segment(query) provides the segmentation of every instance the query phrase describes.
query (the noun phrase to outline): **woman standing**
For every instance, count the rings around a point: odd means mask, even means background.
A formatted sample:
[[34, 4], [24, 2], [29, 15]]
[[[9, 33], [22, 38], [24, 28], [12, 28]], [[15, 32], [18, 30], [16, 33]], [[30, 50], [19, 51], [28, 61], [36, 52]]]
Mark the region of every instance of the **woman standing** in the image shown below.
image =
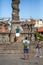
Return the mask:
[[42, 43], [40, 39], [38, 39], [36, 47], [36, 53], [35, 57], [39, 57], [42, 58], [42, 53], [41, 49], [42, 47]]

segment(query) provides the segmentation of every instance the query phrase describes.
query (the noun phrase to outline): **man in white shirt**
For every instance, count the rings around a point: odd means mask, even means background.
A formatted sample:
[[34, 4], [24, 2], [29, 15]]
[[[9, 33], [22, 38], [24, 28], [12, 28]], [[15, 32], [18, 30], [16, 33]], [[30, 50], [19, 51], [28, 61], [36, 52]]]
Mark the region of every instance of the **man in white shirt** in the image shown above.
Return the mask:
[[30, 42], [27, 38], [27, 37], [23, 40], [24, 50], [23, 48], [24, 52], [24, 59], [28, 59], [29, 55], [28, 52], [29, 54], [29, 46]]

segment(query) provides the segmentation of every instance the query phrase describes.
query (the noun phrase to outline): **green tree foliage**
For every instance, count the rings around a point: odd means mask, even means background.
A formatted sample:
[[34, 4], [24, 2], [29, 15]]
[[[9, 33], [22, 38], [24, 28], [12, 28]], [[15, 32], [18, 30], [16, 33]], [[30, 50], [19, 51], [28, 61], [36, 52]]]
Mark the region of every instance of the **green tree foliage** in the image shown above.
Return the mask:
[[39, 35], [41, 34], [37, 32], [34, 34], [37, 40], [38, 38], [43, 41], [43, 36], [41, 35]]

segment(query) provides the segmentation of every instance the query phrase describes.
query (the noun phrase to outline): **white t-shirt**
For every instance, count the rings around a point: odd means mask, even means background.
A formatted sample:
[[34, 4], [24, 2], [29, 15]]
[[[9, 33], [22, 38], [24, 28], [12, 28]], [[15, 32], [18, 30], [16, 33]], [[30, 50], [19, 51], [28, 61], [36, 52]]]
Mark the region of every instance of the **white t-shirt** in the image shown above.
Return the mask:
[[20, 33], [16, 33], [16, 37], [19, 37], [20, 35]]
[[30, 41], [28, 40], [23, 40], [23, 44], [25, 44], [26, 41], [29, 49], [29, 47]]

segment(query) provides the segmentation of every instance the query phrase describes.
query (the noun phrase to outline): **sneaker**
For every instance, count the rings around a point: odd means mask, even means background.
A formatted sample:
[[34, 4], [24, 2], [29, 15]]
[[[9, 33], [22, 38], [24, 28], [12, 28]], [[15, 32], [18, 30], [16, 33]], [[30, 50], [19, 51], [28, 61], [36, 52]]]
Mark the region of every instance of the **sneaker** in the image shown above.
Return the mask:
[[42, 56], [39, 57], [42, 58]]

